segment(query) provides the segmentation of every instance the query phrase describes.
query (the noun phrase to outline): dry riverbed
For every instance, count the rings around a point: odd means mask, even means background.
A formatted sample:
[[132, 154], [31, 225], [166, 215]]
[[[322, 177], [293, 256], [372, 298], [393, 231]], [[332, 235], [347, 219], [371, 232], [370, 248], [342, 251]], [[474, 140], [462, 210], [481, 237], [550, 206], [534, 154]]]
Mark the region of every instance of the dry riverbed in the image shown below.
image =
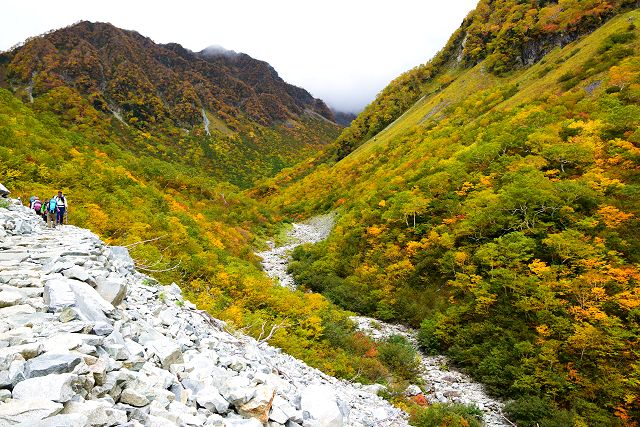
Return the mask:
[[[440, 402], [448, 402], [474, 405], [483, 411], [485, 424], [489, 427], [504, 427], [512, 425], [502, 415], [503, 403], [487, 395], [482, 384], [475, 382], [469, 377], [451, 367], [445, 356], [430, 356], [420, 353], [421, 375], [425, 384], [423, 392], [431, 403]], [[263, 260], [262, 264], [264, 271], [280, 285], [295, 290], [295, 280], [287, 271], [292, 251], [302, 244], [319, 242], [327, 238], [335, 223], [335, 214], [331, 213], [314, 217], [301, 223], [293, 223], [291, 228], [287, 234], [284, 245], [278, 246], [272, 241], [267, 242], [269, 246], [269, 250], [257, 253]], [[401, 335], [408, 339], [418, 350], [416, 331], [397, 325], [388, 324], [375, 319], [355, 315], [352, 319], [359, 329], [366, 333], [376, 340], [383, 340], [393, 335]]]

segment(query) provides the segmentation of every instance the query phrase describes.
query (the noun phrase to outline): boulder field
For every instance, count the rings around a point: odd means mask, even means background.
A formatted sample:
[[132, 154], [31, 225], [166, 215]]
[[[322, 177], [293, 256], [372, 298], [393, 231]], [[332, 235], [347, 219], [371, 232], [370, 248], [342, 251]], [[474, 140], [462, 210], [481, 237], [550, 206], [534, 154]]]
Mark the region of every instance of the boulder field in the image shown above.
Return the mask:
[[179, 426], [276, 427], [407, 426], [406, 415], [375, 394], [376, 387], [354, 384], [325, 375], [275, 348], [244, 335], [228, 333], [225, 323], [211, 317], [183, 298], [177, 284], [165, 286], [138, 271], [126, 248], [108, 246], [90, 231], [72, 226], [48, 229], [32, 211], [12, 201], [8, 208], [0, 208], [0, 426], [50, 427], [119, 426]]

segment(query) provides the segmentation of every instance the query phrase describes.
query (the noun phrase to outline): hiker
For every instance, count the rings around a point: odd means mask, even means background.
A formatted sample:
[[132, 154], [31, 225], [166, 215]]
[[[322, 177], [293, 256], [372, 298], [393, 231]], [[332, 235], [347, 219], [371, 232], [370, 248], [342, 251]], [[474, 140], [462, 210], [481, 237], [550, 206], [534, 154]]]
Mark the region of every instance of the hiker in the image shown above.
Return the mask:
[[38, 216], [42, 215], [42, 203], [38, 197], [34, 195], [34, 199], [31, 203], [31, 207], [35, 212]]
[[47, 210], [47, 224], [48, 228], [55, 228], [56, 217], [57, 209], [57, 205], [56, 196], [53, 196], [47, 203], [46, 212]]
[[33, 209], [33, 205], [35, 201], [37, 198], [37, 196], [31, 196], [29, 200], [29, 208], [32, 209]]
[[57, 213], [56, 218], [56, 224], [63, 225], [65, 214], [68, 207], [68, 203], [62, 192], [63, 191], [58, 191], [58, 195], [55, 197]]
[[48, 203], [45, 199], [41, 208], [41, 216], [44, 222], [46, 223], [47, 221]]

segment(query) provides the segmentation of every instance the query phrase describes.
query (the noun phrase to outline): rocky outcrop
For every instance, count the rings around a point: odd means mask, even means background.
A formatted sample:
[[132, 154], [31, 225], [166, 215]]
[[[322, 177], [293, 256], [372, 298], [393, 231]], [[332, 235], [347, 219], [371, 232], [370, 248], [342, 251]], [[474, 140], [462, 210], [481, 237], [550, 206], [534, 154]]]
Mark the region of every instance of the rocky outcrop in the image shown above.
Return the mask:
[[177, 285], [164, 286], [135, 270], [133, 262], [124, 248], [110, 248], [89, 231], [71, 226], [46, 230], [39, 218], [22, 206], [14, 205], [8, 209], [0, 208], [0, 398], [0, 425], [39, 426], [204, 426], [406, 426], [406, 415], [363, 387], [329, 377], [274, 348], [245, 336], [227, 333], [223, 322], [212, 318], [184, 299]]

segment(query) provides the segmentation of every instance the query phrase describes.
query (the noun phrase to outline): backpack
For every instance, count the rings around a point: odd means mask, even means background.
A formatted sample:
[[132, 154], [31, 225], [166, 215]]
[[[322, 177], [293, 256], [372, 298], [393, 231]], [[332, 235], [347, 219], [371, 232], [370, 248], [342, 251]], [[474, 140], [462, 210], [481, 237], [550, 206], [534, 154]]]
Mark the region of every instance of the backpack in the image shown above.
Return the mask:
[[56, 210], [57, 204], [56, 200], [53, 197], [49, 202], [49, 212], [54, 212]]
[[33, 209], [37, 211], [40, 211], [42, 206], [42, 204], [40, 200], [35, 200], [33, 204]]

